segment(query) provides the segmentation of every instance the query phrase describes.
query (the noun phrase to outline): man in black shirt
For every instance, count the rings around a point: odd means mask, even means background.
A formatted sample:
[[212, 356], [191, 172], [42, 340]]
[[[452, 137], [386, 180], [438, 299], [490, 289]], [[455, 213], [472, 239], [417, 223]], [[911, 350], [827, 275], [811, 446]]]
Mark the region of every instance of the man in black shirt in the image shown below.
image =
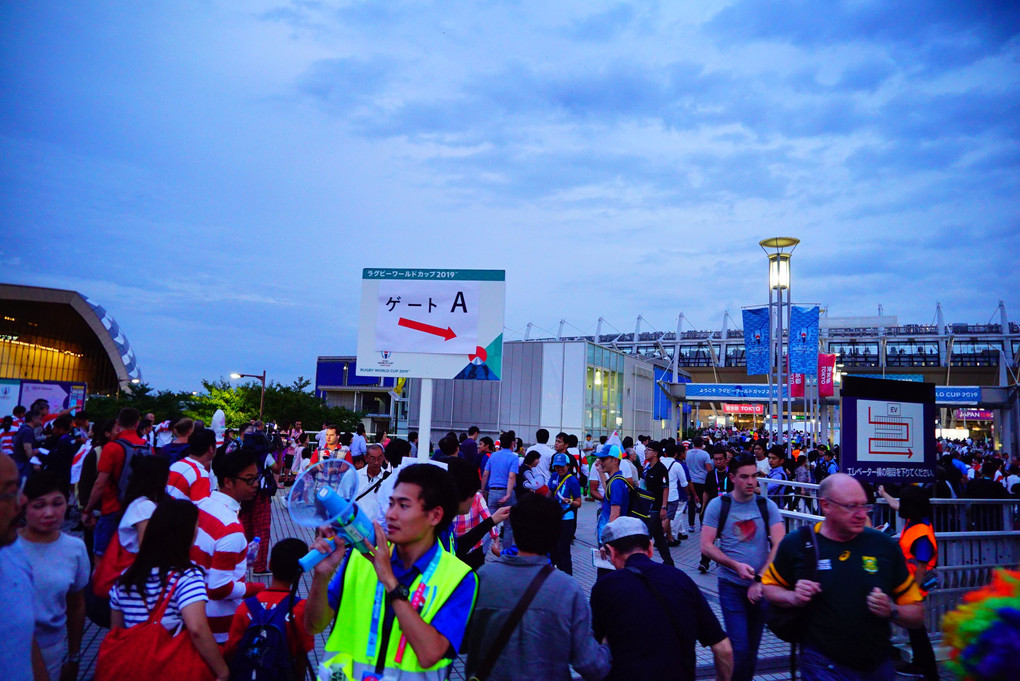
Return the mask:
[[668, 470], [660, 460], [662, 449], [660, 442], [649, 439], [645, 446], [645, 462], [644, 485], [646, 490], [655, 500], [647, 521], [649, 531], [654, 540], [655, 547], [666, 565], [675, 565], [669, 550], [669, 546], [664, 533], [663, 524], [666, 518], [666, 503], [668, 499]]
[[[728, 458], [725, 450], [720, 448], [713, 451], [713, 470], [706, 475], [703, 497], [703, 508], [707, 508], [709, 502], [713, 499], [721, 496], [733, 490], [733, 484], [728, 471]], [[710, 558], [703, 554], [699, 565], [699, 572], [705, 575], [708, 571], [710, 566]]]
[[651, 560], [652, 550], [645, 524], [635, 518], [621, 517], [608, 524], [602, 532], [610, 562], [617, 568], [599, 577], [591, 591], [592, 628], [596, 641], [607, 640], [612, 654], [612, 665], [606, 681], [630, 681], [634, 679], [654, 679], [658, 681], [694, 681], [696, 665], [695, 642], [712, 648], [717, 679], [730, 679], [733, 666], [733, 656], [731, 644], [700, 590], [686, 574], [674, 567], [657, 564]]

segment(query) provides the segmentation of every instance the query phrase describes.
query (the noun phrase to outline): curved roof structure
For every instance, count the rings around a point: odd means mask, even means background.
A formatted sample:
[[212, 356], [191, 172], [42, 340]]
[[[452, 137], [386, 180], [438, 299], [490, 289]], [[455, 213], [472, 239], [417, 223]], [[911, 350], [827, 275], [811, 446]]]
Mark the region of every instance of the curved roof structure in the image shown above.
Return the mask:
[[[99, 368], [111, 371], [116, 385], [106, 386], [110, 381], [104, 378], [92, 381], [89, 387], [100, 390], [122, 388], [141, 381], [142, 377], [135, 355], [124, 332], [114, 318], [97, 302], [74, 291], [7, 284], [0, 284], [0, 300], [5, 312], [2, 322], [4, 329], [0, 341], [28, 348], [76, 357], [85, 362], [108, 365], [101, 367], [78, 367], [76, 371], [99, 375]], [[36, 376], [44, 380], [87, 380], [83, 378], [69, 378], [65, 376]], [[4, 366], [4, 377], [25, 378], [30, 376], [14, 374]], [[60, 369], [66, 373], [70, 369]]]

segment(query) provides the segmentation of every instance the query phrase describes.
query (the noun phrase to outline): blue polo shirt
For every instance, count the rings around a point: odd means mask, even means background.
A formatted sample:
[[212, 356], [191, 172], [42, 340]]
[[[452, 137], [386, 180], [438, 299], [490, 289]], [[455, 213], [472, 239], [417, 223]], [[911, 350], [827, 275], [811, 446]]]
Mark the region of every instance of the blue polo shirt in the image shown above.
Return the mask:
[[[452, 659], [459, 652], [471, 613], [477, 589], [477, 577], [474, 572], [469, 572], [455, 589], [451, 596], [439, 609], [430, 624], [449, 641], [451, 648], [446, 655]], [[408, 569], [405, 569], [394, 548], [391, 553], [391, 566], [395, 577], [399, 583], [409, 588], [419, 574], [424, 573], [439, 547], [438, 541]], [[342, 594], [347, 561], [354, 556], [354, 560], [369, 560], [354, 550], [348, 550], [343, 563], [334, 575], [328, 587], [328, 603], [334, 611], [338, 609]], [[392, 626], [395, 616], [391, 605], [385, 604], [384, 627]], [[366, 612], [366, 618], [372, 614]]]
[[621, 474], [617, 472], [607, 480], [608, 489], [601, 503], [600, 512], [597, 522], [597, 539], [601, 545], [602, 530], [610, 521], [611, 510], [614, 505], [620, 506], [620, 517], [625, 516], [629, 510], [629, 498], [630, 490], [629, 486], [624, 480]]
[[484, 469], [490, 472], [488, 483], [489, 489], [506, 489], [508, 485], [508, 477], [510, 472], [517, 473], [519, 466], [519, 459], [516, 453], [509, 450], [505, 450], [501, 449], [491, 454]]

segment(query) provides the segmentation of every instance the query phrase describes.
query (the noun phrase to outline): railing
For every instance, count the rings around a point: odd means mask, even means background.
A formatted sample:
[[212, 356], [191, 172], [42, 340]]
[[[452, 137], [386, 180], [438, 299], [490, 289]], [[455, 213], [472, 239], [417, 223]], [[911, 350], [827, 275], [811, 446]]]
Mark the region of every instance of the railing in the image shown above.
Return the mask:
[[[929, 592], [925, 602], [925, 624], [930, 637], [940, 637], [941, 617], [961, 603], [964, 594], [989, 583], [994, 570], [1001, 567], [1016, 568], [1020, 561], [1020, 500], [932, 499], [933, 514], [932, 521], [939, 553], [937, 571], [940, 586]], [[817, 523], [824, 519], [818, 512], [816, 494], [820, 485], [762, 478], [760, 482], [761, 493], [767, 497], [768, 485], [782, 485], [784, 490], [778, 501], [788, 534], [803, 524]], [[874, 505], [871, 518], [874, 527], [881, 528], [888, 523], [888, 532], [898, 534], [904, 522], [883, 499], [879, 498]], [[906, 640], [906, 632], [901, 629], [894, 639], [897, 643]]]

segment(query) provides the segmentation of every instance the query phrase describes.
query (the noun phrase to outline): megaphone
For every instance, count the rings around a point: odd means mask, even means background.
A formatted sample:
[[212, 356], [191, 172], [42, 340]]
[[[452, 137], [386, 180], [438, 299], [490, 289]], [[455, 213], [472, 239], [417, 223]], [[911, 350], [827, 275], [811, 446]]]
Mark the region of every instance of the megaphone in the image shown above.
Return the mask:
[[[358, 488], [358, 477], [356, 469], [344, 459], [326, 459], [307, 469], [295, 482], [288, 497], [288, 509], [295, 523], [307, 527], [331, 526], [349, 544], [365, 555], [369, 554], [374, 546], [375, 530], [371, 518], [353, 501]], [[309, 571], [328, 555], [313, 549], [299, 561], [303, 571]], [[335, 551], [336, 542], [329, 538], [328, 542]]]

